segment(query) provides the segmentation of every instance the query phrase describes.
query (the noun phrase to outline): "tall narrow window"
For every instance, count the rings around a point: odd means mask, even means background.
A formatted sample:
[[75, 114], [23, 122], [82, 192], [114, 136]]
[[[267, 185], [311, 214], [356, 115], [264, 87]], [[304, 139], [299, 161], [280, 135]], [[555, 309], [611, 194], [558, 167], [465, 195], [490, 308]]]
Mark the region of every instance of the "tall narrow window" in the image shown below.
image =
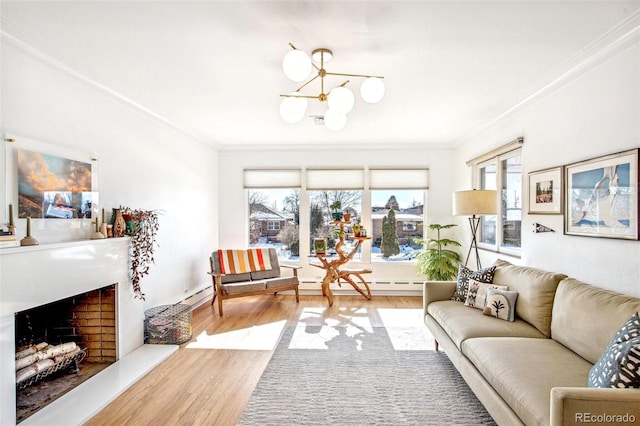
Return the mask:
[[372, 262], [401, 261], [410, 261], [415, 259], [416, 253], [411, 254], [420, 249], [421, 245], [417, 243], [416, 239], [422, 240], [424, 233], [423, 227], [424, 215], [424, 190], [372, 190], [371, 235], [372, 239], [371, 258]]
[[[333, 223], [332, 210], [331, 206], [335, 205], [336, 201], [340, 201], [340, 207], [339, 211], [351, 214], [351, 224], [345, 225], [345, 242], [343, 249], [345, 253], [349, 253], [355, 245], [355, 241], [351, 239], [352, 232], [351, 231], [352, 224], [361, 221], [362, 203], [362, 190], [314, 190], [309, 192], [310, 246], [314, 238], [324, 238], [327, 242], [327, 247], [330, 253], [335, 249], [340, 237], [339, 232], [341, 228]], [[361, 252], [357, 252], [351, 260], [357, 261], [361, 260]]]
[[498, 190], [498, 215], [492, 216], [482, 216], [480, 225], [479, 246], [489, 249], [518, 255], [521, 246], [522, 198], [522, 168], [521, 149], [522, 139], [518, 139], [493, 153], [483, 157], [481, 162], [469, 162], [475, 166], [476, 174], [476, 186], [480, 189]]
[[300, 252], [299, 235], [301, 170], [244, 170], [244, 186], [247, 190], [248, 202], [248, 221], [249, 247], [272, 247], [276, 249], [280, 258], [291, 260], [299, 260]]

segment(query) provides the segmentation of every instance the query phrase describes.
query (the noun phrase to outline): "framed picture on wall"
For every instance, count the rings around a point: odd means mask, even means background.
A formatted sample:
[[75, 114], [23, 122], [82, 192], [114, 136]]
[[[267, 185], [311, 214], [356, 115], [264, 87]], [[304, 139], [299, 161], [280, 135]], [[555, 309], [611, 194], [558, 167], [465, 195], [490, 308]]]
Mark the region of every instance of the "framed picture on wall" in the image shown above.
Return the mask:
[[529, 214], [562, 214], [562, 208], [563, 204], [562, 200], [563, 182], [562, 166], [553, 168], [533, 172], [529, 173]]
[[565, 234], [598, 237], [639, 240], [638, 179], [639, 174], [638, 163], [639, 148], [576, 163], [565, 166]]

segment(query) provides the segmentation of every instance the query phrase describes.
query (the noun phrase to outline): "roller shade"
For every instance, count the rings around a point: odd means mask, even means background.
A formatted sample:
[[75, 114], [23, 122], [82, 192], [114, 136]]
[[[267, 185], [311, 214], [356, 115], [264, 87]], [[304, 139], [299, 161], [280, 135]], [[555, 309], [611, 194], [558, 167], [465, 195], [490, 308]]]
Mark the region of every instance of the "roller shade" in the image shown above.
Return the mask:
[[369, 169], [369, 188], [373, 190], [378, 189], [428, 189], [428, 185], [429, 169]]
[[307, 170], [306, 177], [306, 188], [309, 190], [360, 190], [364, 189], [364, 170], [360, 169], [346, 169], [336, 170], [327, 169]]
[[301, 170], [297, 169], [264, 169], [260, 170], [257, 169], [253, 170], [244, 170], [244, 189], [261, 188], [301, 188]]

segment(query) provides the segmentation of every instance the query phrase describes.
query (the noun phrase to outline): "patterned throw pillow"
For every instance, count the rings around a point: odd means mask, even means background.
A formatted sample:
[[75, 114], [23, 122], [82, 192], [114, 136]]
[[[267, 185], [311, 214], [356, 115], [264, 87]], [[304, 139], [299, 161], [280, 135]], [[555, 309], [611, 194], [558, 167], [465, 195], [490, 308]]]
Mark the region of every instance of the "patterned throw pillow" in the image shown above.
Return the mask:
[[489, 289], [487, 292], [487, 297], [484, 309], [483, 314], [512, 322], [515, 321], [515, 308], [518, 295], [518, 291], [507, 291], [503, 290]]
[[492, 283], [496, 267], [495, 265], [478, 271], [473, 271], [460, 264], [459, 267], [459, 271], [457, 279], [457, 285], [456, 290], [451, 300], [465, 302], [467, 297], [468, 287], [470, 279], [485, 283]]
[[590, 371], [588, 383], [588, 387], [611, 388], [640, 388], [640, 317], [637, 311], [621, 328], [616, 334], [598, 361], [593, 366]]
[[495, 289], [506, 290], [509, 288], [506, 286], [496, 285], [492, 284], [482, 283], [475, 280], [470, 280], [469, 283], [467, 297], [465, 301], [465, 306], [466, 306], [478, 309], [484, 309], [487, 297], [487, 291], [490, 289]]

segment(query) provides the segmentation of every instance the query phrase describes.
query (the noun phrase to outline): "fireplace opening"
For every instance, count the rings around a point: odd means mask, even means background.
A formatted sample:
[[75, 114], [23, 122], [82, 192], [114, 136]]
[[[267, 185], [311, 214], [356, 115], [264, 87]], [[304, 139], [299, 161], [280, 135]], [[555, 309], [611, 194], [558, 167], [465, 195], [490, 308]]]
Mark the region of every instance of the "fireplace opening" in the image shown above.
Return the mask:
[[16, 422], [20, 422], [98, 373], [116, 361], [116, 284], [108, 286], [20, 312], [15, 314], [16, 378]]

